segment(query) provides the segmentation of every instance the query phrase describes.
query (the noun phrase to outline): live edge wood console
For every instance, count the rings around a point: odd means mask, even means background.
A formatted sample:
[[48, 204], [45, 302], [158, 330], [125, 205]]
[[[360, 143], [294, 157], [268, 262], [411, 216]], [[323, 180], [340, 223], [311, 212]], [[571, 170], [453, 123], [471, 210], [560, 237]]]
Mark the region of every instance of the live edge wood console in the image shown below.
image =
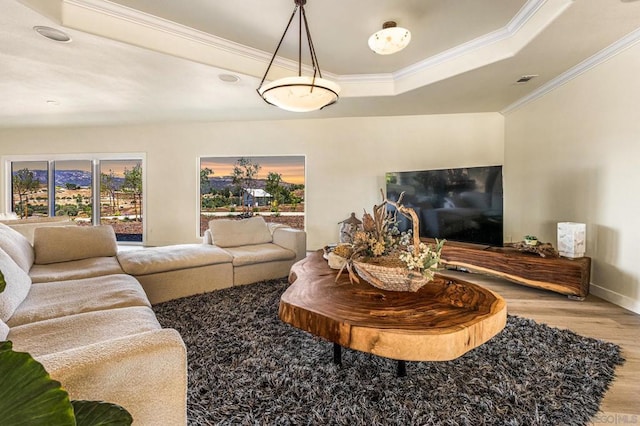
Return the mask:
[[478, 272], [496, 276], [524, 285], [549, 290], [567, 295], [572, 298], [582, 299], [588, 295], [590, 278], [591, 260], [588, 256], [576, 259], [543, 257], [529, 253], [524, 253], [512, 248], [504, 247], [484, 247], [452, 242], [446, 242], [441, 255], [442, 265], [450, 267], [458, 267], [474, 272]]

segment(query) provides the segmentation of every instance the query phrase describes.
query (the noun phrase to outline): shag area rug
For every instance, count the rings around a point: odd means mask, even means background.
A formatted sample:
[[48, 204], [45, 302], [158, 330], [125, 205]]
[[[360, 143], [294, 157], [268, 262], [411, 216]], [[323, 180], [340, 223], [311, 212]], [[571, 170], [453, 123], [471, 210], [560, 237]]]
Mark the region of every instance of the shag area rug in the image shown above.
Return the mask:
[[407, 377], [396, 378], [396, 361], [344, 348], [341, 367], [332, 363], [333, 345], [281, 322], [277, 315], [279, 298], [288, 285], [282, 280], [237, 287], [158, 304], [154, 308], [161, 325], [178, 329], [187, 346], [189, 371], [188, 416], [190, 425], [234, 424], [305, 425], [311, 424], [358, 425], [560, 425], [584, 425], [598, 410], [599, 404], [614, 375], [615, 367], [623, 363], [619, 346], [539, 324], [529, 319], [510, 316], [505, 329], [491, 340], [454, 361], [444, 362], [407, 362]]

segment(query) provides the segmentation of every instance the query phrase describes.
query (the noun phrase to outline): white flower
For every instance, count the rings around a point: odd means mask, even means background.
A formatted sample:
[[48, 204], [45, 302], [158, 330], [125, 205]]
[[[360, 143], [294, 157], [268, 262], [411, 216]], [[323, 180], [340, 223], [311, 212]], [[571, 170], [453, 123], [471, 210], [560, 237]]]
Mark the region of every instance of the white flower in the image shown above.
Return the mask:
[[440, 254], [442, 246], [440, 242], [433, 248], [421, 242], [420, 241], [418, 248], [418, 254], [414, 253], [414, 245], [406, 245], [406, 251], [400, 253], [399, 257], [407, 266], [409, 270], [421, 271], [427, 278], [432, 279], [434, 272], [437, 268], [440, 260]]

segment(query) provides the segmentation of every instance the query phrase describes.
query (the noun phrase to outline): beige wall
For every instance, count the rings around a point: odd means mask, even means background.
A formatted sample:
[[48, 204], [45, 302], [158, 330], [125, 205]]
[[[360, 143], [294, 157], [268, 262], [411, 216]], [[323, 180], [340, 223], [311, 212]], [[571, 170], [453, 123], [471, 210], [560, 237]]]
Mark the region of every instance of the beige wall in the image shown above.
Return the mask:
[[593, 257], [592, 292], [629, 309], [640, 312], [640, 112], [638, 105], [640, 90], [640, 45], [636, 45], [539, 99], [507, 115], [505, 135], [505, 238], [521, 239], [524, 234], [536, 234], [544, 241], [556, 242], [556, 224], [562, 220], [587, 223], [587, 255]]
[[[21, 130], [0, 130], [0, 155], [94, 152], [125, 152], [146, 153], [147, 243], [153, 245], [199, 241], [197, 231], [198, 157], [203, 156], [238, 155], [306, 155], [306, 194], [308, 249], [316, 249], [337, 239], [338, 223], [354, 211], [360, 216], [363, 208], [370, 210], [372, 205], [379, 202], [379, 188], [384, 187], [384, 172], [393, 171], [494, 164], [502, 164], [504, 149], [504, 118], [498, 113], [371, 118], [346, 118], [342, 119], [152, 125], [128, 127], [27, 129]], [[5, 195], [3, 184], [0, 202], [4, 204]], [[0, 205], [1, 212], [7, 208]]]

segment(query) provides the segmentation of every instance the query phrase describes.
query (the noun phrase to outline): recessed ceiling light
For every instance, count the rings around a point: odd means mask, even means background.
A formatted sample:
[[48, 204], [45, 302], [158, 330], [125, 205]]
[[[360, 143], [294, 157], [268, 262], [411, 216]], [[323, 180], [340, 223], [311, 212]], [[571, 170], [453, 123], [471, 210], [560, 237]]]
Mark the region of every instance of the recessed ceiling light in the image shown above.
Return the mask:
[[61, 104], [56, 100], [48, 100], [45, 102], [49, 105], [54, 106], [58, 106]]
[[71, 37], [64, 32], [57, 29], [45, 26], [34, 26], [33, 29], [39, 34], [46, 38], [57, 42], [66, 43], [71, 41]]
[[237, 83], [240, 79], [238, 76], [230, 74], [221, 74], [218, 76], [221, 81], [228, 83]]
[[517, 84], [521, 84], [526, 83], [533, 79], [534, 78], [539, 76], [537, 75], [522, 75], [516, 82]]

